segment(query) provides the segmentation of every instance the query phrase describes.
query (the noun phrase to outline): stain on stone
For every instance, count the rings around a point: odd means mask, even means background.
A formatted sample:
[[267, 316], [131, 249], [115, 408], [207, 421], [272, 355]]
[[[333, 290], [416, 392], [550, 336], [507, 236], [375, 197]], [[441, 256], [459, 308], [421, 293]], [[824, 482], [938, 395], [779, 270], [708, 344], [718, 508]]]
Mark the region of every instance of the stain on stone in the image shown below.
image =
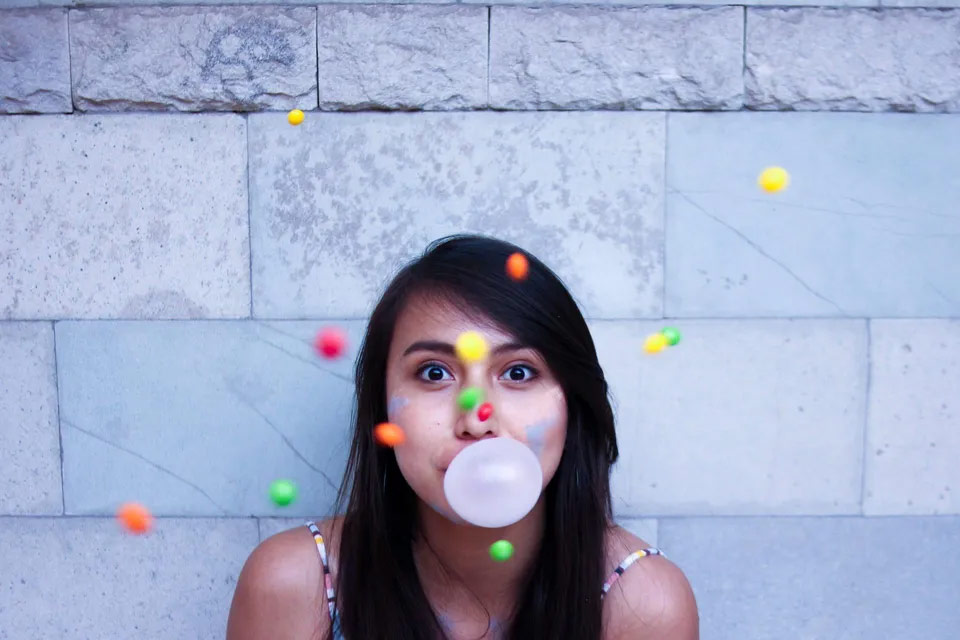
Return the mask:
[[[241, 71], [244, 79], [251, 82], [263, 75], [264, 66], [278, 65], [282, 67], [292, 67], [296, 61], [296, 49], [291, 41], [289, 32], [274, 21], [258, 16], [245, 18], [215, 32], [205, 51], [205, 58], [201, 66], [201, 79], [206, 80], [218, 80], [225, 83], [229, 81], [230, 70]], [[256, 89], [258, 93], [263, 91], [262, 87], [256, 82]]]

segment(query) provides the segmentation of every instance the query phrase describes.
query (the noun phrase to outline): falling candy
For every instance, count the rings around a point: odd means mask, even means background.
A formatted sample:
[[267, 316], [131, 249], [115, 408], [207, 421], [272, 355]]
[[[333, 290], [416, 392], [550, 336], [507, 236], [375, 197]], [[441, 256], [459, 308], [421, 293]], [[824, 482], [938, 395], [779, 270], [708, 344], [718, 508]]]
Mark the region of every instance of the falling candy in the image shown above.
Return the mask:
[[455, 345], [455, 349], [458, 356], [463, 361], [468, 363], [480, 361], [487, 355], [488, 349], [487, 345], [482, 335], [475, 331], [468, 331], [460, 334], [457, 339]]
[[470, 411], [480, 403], [483, 401], [483, 393], [481, 389], [477, 387], [469, 387], [460, 392], [457, 399], [457, 403], [460, 408], [465, 411]]
[[144, 534], [152, 528], [153, 518], [150, 512], [142, 505], [138, 503], [124, 503], [118, 510], [116, 516], [121, 525], [130, 532], [136, 534]]
[[402, 428], [396, 424], [388, 422], [384, 422], [377, 425], [374, 430], [374, 435], [377, 442], [383, 446], [390, 447], [394, 447], [402, 444], [405, 440], [405, 434]]
[[317, 334], [314, 344], [315, 349], [318, 354], [328, 359], [335, 359], [343, 354], [346, 344], [346, 335], [342, 330], [330, 327], [322, 330]]
[[762, 171], [758, 178], [758, 185], [766, 192], [771, 193], [780, 191], [788, 186], [790, 181], [788, 172], [781, 167], [770, 167]]
[[296, 499], [297, 493], [297, 487], [292, 481], [286, 480], [275, 480], [270, 487], [270, 496], [273, 502], [279, 506], [286, 506], [290, 504]]
[[512, 557], [514, 550], [513, 544], [506, 540], [498, 540], [491, 545], [489, 551], [490, 557], [497, 562], [504, 562], [508, 560]]
[[645, 341], [644, 346], [645, 351], [652, 354], [660, 351], [668, 344], [668, 338], [662, 333], [656, 333], [648, 336]]
[[529, 270], [529, 262], [525, 255], [519, 252], [515, 252], [508, 257], [506, 264], [506, 272], [514, 281], [521, 281], [527, 278]]
[[676, 328], [670, 327], [666, 327], [660, 332], [665, 336], [668, 346], [674, 346], [680, 342], [681, 336], [680, 332]]
[[479, 406], [477, 413], [479, 420], [483, 422], [490, 418], [493, 412], [493, 407], [491, 403], [485, 402]]
[[304, 119], [304, 112], [299, 109], [292, 109], [288, 114], [288, 122], [292, 125], [296, 126], [302, 123]]

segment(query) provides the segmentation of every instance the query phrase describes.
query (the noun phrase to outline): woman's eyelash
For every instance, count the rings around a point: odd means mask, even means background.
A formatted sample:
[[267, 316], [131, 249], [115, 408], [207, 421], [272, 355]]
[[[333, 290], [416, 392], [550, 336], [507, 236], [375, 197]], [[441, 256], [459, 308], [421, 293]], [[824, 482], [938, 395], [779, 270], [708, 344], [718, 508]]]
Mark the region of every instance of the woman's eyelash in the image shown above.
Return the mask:
[[[507, 375], [514, 369], [519, 368], [529, 370], [529, 375], [523, 380], [510, 380], [513, 382], [525, 382], [536, 378], [540, 375], [540, 371], [531, 365], [522, 363], [516, 363], [508, 366], [500, 373], [501, 378]], [[441, 370], [452, 378], [453, 374], [446, 366], [438, 362], [429, 362], [422, 365], [416, 369], [416, 377], [424, 380], [424, 373], [433, 368], [437, 368]], [[433, 380], [430, 382], [438, 382], [443, 380]]]
[[517, 382], [524, 382], [538, 377], [540, 373], [538, 369], [528, 364], [517, 363], [510, 365], [505, 369], [501, 375], [502, 376], [508, 373], [515, 368], [521, 368], [528, 369], [530, 373], [529, 377], [522, 381]]
[[416, 376], [421, 379], [423, 379], [423, 374], [427, 371], [432, 368], [439, 368], [452, 377], [452, 374], [446, 366], [440, 363], [436, 362], [429, 362], [424, 364], [417, 368], [416, 372]]

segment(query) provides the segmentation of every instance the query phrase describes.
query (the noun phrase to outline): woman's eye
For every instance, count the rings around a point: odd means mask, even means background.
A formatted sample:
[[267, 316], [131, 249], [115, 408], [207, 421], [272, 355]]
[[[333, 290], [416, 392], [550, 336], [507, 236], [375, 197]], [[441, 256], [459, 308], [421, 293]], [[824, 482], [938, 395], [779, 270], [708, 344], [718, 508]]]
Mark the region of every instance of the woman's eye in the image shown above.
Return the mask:
[[[451, 376], [444, 366], [436, 364], [429, 364], [422, 367], [418, 370], [418, 377], [426, 381], [437, 382], [447, 380], [452, 380], [452, 374]], [[445, 374], [449, 376], [448, 378], [444, 378]]]
[[527, 381], [535, 377], [537, 374], [536, 370], [529, 366], [525, 365], [513, 365], [506, 370], [503, 375], [509, 380], [513, 382], [520, 382]]

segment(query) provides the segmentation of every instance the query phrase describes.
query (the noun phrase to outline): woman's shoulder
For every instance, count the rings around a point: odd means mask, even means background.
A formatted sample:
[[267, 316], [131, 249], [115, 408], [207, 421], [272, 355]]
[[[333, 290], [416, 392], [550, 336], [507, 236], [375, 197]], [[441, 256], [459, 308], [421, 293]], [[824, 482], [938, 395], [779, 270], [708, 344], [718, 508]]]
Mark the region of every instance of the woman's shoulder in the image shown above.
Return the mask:
[[[698, 638], [698, 615], [694, 594], [686, 577], [680, 568], [663, 555], [650, 554], [636, 559], [616, 580], [605, 597], [604, 614], [604, 640], [641, 640], [649, 638], [679, 640], [694, 640]], [[620, 564], [634, 552], [656, 547], [622, 527], [615, 525], [608, 530], [606, 544], [607, 570], [612, 576]]]
[[[325, 612], [325, 596], [322, 564], [314, 537], [308, 526], [302, 525], [273, 535], [261, 542], [248, 557], [240, 573], [229, 616], [227, 636], [228, 640], [242, 640], [272, 636], [299, 637], [315, 632], [319, 623], [321, 631], [329, 622]], [[316, 523], [323, 536], [325, 545], [334, 545], [340, 528], [336, 518]]]

